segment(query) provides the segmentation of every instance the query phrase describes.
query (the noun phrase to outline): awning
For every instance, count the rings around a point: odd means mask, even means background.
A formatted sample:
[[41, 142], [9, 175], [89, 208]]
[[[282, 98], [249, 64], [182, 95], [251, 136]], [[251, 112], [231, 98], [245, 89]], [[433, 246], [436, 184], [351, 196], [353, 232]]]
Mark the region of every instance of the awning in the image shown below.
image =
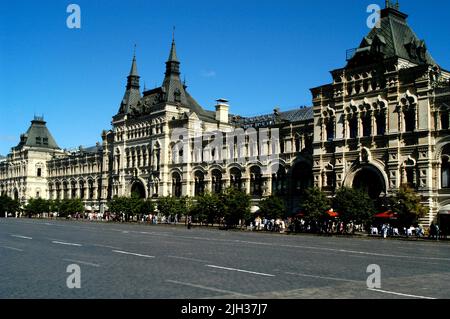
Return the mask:
[[335, 211], [331, 209], [326, 212], [329, 217], [339, 217], [339, 213], [335, 212]]
[[392, 219], [396, 219], [398, 218], [398, 214], [391, 211], [387, 211], [382, 213], [377, 214], [374, 216], [375, 218]]

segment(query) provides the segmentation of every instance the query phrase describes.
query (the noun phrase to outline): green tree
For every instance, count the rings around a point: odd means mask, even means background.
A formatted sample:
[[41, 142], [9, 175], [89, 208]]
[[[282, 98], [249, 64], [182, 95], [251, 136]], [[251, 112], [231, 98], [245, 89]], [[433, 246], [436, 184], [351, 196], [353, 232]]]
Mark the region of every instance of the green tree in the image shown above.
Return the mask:
[[10, 213], [14, 214], [20, 210], [20, 203], [16, 200], [14, 200], [9, 197], [5, 195], [1, 195], [0, 198], [0, 217], [3, 216], [3, 218], [6, 214]]
[[284, 201], [279, 197], [275, 196], [271, 196], [262, 200], [259, 205], [261, 213], [268, 218], [275, 219], [282, 218], [286, 216], [286, 209]]
[[163, 197], [158, 199], [157, 204], [158, 209], [159, 213], [166, 217], [177, 214], [180, 210], [179, 200], [173, 197], [167, 196], [169, 197]]
[[421, 203], [421, 197], [412, 189], [407, 186], [402, 186], [398, 192], [390, 199], [391, 209], [393, 212], [398, 214], [398, 220], [399, 226], [408, 227], [417, 223], [418, 219], [423, 217], [429, 213], [429, 209]]
[[309, 221], [318, 221], [323, 220], [326, 216], [326, 211], [330, 209], [330, 201], [327, 197], [324, 192], [323, 192], [318, 188], [309, 188], [304, 191], [301, 197], [301, 201], [300, 208], [305, 214], [305, 218]]
[[366, 225], [370, 224], [373, 218], [375, 211], [375, 206], [373, 201], [366, 192], [361, 190], [344, 187], [336, 191], [336, 195], [333, 201], [334, 210], [338, 212], [340, 220], [347, 224], [351, 222], [361, 225], [362, 224]]
[[31, 198], [28, 202], [28, 203], [25, 207], [25, 211], [30, 217], [33, 215], [37, 215], [39, 214], [42, 218], [42, 214], [48, 212], [50, 208], [47, 200], [40, 198]]
[[223, 210], [221, 214], [224, 218], [226, 223], [226, 228], [231, 228], [237, 226], [239, 223], [239, 221], [248, 221], [251, 215], [250, 210], [250, 196], [244, 192], [233, 188], [226, 189], [226, 191], [219, 195], [220, 200], [223, 206]]
[[222, 204], [217, 195], [209, 193], [205, 193], [197, 197], [196, 196], [196, 201], [192, 208], [191, 213], [194, 218], [202, 223], [207, 224], [214, 224], [217, 220], [221, 214], [223, 210]]

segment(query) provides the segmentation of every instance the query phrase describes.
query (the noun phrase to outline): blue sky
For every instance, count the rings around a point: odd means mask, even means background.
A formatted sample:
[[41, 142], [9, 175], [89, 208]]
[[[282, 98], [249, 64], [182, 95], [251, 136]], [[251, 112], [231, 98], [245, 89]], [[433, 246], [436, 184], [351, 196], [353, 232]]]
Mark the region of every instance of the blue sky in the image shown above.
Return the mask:
[[[176, 25], [176, 39], [182, 74], [186, 77], [190, 92], [206, 109], [213, 109], [215, 99], [222, 97], [230, 100], [231, 112], [247, 116], [269, 113], [278, 105], [283, 110], [311, 104], [310, 88], [328, 83], [330, 79], [329, 71], [344, 66], [346, 49], [357, 47], [369, 30], [366, 25], [368, 4], [376, 3], [384, 7], [384, 0], [303, 1], [297, 0], [201, 0], [197, 1], [139, 0], [71, 0], [10, 1], [0, 0], [0, 153], [5, 155], [18, 143], [20, 134], [26, 131], [34, 114], [43, 114], [54, 137], [62, 148], [93, 145], [100, 140], [101, 130], [110, 128], [111, 117], [116, 113], [123, 95], [133, 53], [133, 45], [137, 44], [137, 59], [141, 82], [149, 88], [161, 85], [172, 36], [172, 27]], [[450, 33], [448, 22], [450, 14], [450, 2], [445, 0], [400, 0], [402, 11], [410, 15], [409, 22], [420, 38], [425, 39], [431, 54], [444, 68], [449, 69]], [[66, 28], [67, 7], [71, 2], [81, 6], [81, 30]]]

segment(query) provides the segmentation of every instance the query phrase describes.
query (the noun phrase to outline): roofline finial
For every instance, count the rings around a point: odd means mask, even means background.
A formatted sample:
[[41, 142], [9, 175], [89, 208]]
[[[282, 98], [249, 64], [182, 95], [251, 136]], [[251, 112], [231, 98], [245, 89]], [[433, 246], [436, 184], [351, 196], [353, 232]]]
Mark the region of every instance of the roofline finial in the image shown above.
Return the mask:
[[135, 42], [133, 52], [133, 58], [137, 57], [136, 56], [136, 48], [137, 46]]
[[175, 42], [175, 32], [176, 28], [174, 24], [173, 28], [172, 41], [173, 42]]

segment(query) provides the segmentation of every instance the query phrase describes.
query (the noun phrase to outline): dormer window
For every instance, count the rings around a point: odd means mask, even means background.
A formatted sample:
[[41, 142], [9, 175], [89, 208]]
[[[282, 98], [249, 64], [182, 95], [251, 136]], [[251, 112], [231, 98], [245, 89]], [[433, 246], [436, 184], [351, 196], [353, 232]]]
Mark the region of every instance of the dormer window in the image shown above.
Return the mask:
[[44, 145], [48, 145], [48, 138], [43, 138], [43, 143]]
[[36, 137], [36, 145], [41, 145], [41, 137]]

